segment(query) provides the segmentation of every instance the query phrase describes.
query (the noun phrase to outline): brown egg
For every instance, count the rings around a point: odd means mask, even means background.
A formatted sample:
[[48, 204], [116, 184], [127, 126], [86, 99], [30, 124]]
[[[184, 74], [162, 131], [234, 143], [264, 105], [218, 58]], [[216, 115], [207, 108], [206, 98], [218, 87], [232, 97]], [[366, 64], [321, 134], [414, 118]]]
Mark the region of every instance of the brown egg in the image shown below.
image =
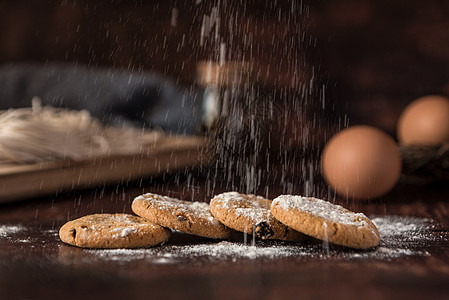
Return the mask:
[[386, 193], [392, 189], [399, 179], [401, 168], [401, 159], [398, 147], [394, 140], [388, 135], [382, 131], [376, 128], [368, 126], [353, 126], [344, 130], [332, 137], [323, 150], [321, 164], [323, 176], [330, 186], [339, 194], [346, 197], [356, 199], [366, 199], [378, 197]]
[[407, 106], [399, 118], [397, 130], [398, 139], [401, 144], [408, 145], [412, 144], [419, 145], [439, 145], [445, 142], [449, 142], [449, 99], [445, 97], [436, 95], [431, 95], [419, 98]]

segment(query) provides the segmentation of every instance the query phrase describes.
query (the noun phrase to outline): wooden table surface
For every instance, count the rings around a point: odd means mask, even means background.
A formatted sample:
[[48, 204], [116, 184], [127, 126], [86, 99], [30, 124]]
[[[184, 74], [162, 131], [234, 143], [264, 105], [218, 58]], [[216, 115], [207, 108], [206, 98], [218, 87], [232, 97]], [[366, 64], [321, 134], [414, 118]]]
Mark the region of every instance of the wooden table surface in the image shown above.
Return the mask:
[[[303, 245], [289, 244], [280, 246], [307, 250], [308, 255], [289, 255], [281, 257], [238, 255], [234, 257], [215, 257], [211, 255], [179, 256], [167, 263], [156, 263], [152, 256], [170, 258], [170, 256], [157, 256], [170, 247], [186, 247], [194, 245], [216, 243], [217, 241], [176, 233], [162, 246], [109, 257], [100, 251], [85, 250], [63, 244], [57, 234], [59, 227], [68, 220], [92, 213], [131, 212], [130, 205], [134, 197], [144, 192], [153, 192], [202, 201], [207, 201], [207, 181], [200, 175], [195, 177], [195, 181], [188, 175], [182, 173], [139, 182], [133, 182], [116, 186], [73, 192], [11, 204], [0, 205], [0, 228], [22, 228], [15, 233], [0, 234], [0, 299], [108, 299], [244, 299], [407, 299], [449, 299], [449, 189], [442, 187], [419, 187], [400, 184], [390, 193], [381, 199], [365, 202], [344, 203], [348, 208], [362, 212], [369, 216], [409, 216], [430, 219], [433, 224], [424, 241], [410, 241], [409, 254], [390, 257], [336, 247], [328, 247], [315, 241], [305, 241]], [[232, 242], [243, 243], [239, 234]], [[269, 242], [269, 247], [279, 246], [279, 242]], [[263, 245], [258, 243], [256, 249], [262, 249]], [[222, 192], [217, 188], [214, 193]]]

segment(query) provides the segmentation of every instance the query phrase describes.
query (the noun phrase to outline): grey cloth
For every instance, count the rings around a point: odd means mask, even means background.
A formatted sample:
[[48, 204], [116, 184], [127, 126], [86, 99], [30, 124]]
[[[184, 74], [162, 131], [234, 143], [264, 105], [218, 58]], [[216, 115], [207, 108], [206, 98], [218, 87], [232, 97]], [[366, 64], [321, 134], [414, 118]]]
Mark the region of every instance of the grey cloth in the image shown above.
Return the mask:
[[40, 97], [43, 105], [79, 110], [85, 109], [104, 123], [110, 125], [130, 125], [147, 128], [157, 128], [174, 133], [187, 134], [195, 134], [201, 127], [201, 108], [202, 92], [198, 90], [182, 88], [162, 76], [149, 72], [133, 72], [111, 69], [102, 69], [88, 68], [84, 66], [63, 64], [46, 65], [30, 64], [18, 64], [0, 66], [0, 109], [29, 107], [34, 96]]

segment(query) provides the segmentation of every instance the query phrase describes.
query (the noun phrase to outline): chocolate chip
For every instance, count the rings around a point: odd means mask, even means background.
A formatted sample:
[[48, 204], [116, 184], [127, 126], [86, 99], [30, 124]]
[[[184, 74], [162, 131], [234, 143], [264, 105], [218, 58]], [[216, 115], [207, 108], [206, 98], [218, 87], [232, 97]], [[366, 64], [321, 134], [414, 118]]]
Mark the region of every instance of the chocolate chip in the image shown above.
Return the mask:
[[77, 237], [76, 236], [76, 229], [71, 229], [70, 231], [72, 234], [73, 238]]
[[183, 222], [188, 221], [188, 217], [187, 219], [186, 217], [182, 215], [179, 215], [177, 216], [178, 220]]
[[263, 221], [255, 225], [254, 232], [257, 238], [266, 239], [274, 235], [274, 231], [272, 230], [270, 226], [267, 222]]

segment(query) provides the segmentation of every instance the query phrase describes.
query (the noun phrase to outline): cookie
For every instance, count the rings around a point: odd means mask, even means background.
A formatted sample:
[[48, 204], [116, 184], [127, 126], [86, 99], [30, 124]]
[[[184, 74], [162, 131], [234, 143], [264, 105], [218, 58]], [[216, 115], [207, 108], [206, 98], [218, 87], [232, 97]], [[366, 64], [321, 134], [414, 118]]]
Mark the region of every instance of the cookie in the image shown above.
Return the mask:
[[68, 222], [61, 227], [59, 231], [60, 240], [68, 244], [84, 248], [134, 248], [152, 246], [165, 242], [170, 236], [171, 232], [167, 229], [152, 223], [140, 217], [127, 214], [93, 214], [76, 219]]
[[242, 194], [235, 192], [228, 192], [215, 196], [210, 203], [210, 209], [212, 214], [221, 222], [227, 226], [238, 231], [251, 234], [255, 234], [258, 238], [265, 239], [275, 239], [293, 241], [301, 241], [304, 237], [302, 234], [286, 226], [274, 218], [270, 211], [271, 200], [259, 196], [253, 195]]
[[343, 246], [360, 249], [366, 249], [374, 247], [378, 245], [380, 241], [380, 235], [375, 225], [363, 213], [355, 213], [342, 207], [323, 200], [311, 197], [304, 197], [296, 195], [281, 195], [273, 200], [271, 207], [271, 211], [275, 218], [290, 227], [309, 236]]
[[135, 198], [132, 204], [132, 209], [134, 213], [150, 221], [165, 227], [178, 231], [203, 237], [223, 239], [229, 238], [231, 234], [231, 230], [223, 225], [210, 213], [209, 204], [204, 202], [186, 201], [170, 197], [148, 193]]

